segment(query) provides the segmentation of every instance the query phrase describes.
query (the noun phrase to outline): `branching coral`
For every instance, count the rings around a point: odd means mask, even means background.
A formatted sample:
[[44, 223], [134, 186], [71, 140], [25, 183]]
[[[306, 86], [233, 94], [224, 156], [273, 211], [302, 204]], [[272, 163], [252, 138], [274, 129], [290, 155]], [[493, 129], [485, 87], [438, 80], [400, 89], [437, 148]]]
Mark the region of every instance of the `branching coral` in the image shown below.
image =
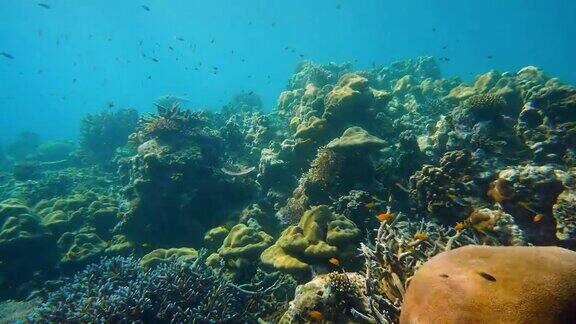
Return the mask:
[[132, 109], [121, 109], [116, 111], [106, 111], [95, 114], [88, 115], [82, 119], [81, 128], [81, 140], [80, 144], [83, 151], [91, 154], [93, 158], [101, 162], [110, 162], [117, 148], [126, 144], [128, 137], [135, 129], [138, 121], [138, 114], [136, 110]]
[[82, 323], [105, 322], [124, 323], [149, 322], [198, 323], [233, 323], [244, 322], [255, 323], [259, 317], [269, 316], [274, 309], [281, 308], [282, 299], [290, 296], [281, 296], [280, 290], [286, 289], [285, 279], [265, 277], [245, 286], [236, 286], [215, 274], [207, 267], [203, 265], [203, 257], [192, 264], [176, 262], [165, 263], [146, 271], [141, 268], [138, 260], [133, 258], [115, 257], [90, 265], [58, 290], [49, 294], [32, 318], [40, 322], [73, 322]]
[[138, 133], [132, 137], [138, 138], [142, 142], [147, 139], [157, 138], [162, 141], [170, 143], [176, 143], [186, 139], [198, 137], [203, 135], [203, 127], [207, 125], [208, 119], [202, 112], [197, 111], [193, 112], [189, 110], [181, 108], [178, 102], [174, 102], [169, 106], [164, 106], [157, 104], [157, 115], [153, 115], [141, 118], [138, 128]]

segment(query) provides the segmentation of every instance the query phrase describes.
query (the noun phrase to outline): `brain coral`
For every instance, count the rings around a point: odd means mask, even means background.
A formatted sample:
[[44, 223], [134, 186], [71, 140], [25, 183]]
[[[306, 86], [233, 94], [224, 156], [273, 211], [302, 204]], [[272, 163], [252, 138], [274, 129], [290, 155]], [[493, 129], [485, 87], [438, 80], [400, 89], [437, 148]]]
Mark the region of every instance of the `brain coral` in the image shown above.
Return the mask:
[[355, 224], [344, 216], [332, 213], [326, 205], [320, 205], [307, 210], [301, 218], [298, 224], [290, 226], [284, 230], [275, 244], [265, 250], [261, 255], [261, 261], [274, 269], [298, 275], [305, 275], [309, 273], [310, 266], [319, 265], [327, 266], [329, 258], [336, 258], [343, 262], [347, 262], [354, 252], [355, 242], [361, 232]]
[[400, 323], [572, 323], [576, 321], [576, 253], [568, 250], [556, 247], [503, 247], [467, 246], [437, 255], [424, 264], [416, 273], [409, 285], [402, 308]]

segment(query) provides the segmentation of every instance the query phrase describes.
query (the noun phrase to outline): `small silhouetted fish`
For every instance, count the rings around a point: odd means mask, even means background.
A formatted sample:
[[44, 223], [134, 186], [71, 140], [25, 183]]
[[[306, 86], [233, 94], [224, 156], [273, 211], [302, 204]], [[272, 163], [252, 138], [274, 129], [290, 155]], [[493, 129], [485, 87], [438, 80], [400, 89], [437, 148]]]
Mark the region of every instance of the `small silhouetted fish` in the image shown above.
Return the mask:
[[485, 279], [489, 281], [495, 282], [496, 280], [497, 279], [493, 276], [485, 272], [478, 272], [479, 275]]
[[488, 60], [489, 59], [492, 59], [494, 57], [491, 55], [487, 55]]
[[149, 81], [152, 77], [150, 74], [148, 77]]
[[6, 58], [10, 59], [14, 59], [14, 56], [8, 53], [4, 52], [0, 52], [0, 55]]
[[172, 51], [175, 49], [171, 46], [168, 46], [168, 48]]
[[159, 60], [155, 58], [149, 58], [154, 62], [159, 62]]
[[49, 4], [43, 3], [38, 3], [37, 5], [45, 9], [51, 9], [51, 6]]
[[75, 77], [73, 80], [74, 85], [76, 83], [77, 79]]
[[304, 58], [306, 56], [304, 54], [300, 54], [299, 56], [300, 58]]
[[285, 49], [283, 50], [289, 50], [289, 47], [287, 46], [283, 48]]
[[442, 49], [447, 49], [447, 46], [443, 46]]
[[150, 11], [150, 7], [149, 7], [146, 5], [141, 5], [142, 8], [147, 11]]
[[218, 70], [218, 67], [217, 66], [213, 66], [212, 69], [214, 70]]
[[270, 25], [273, 27], [277, 26], [276, 25], [276, 23], [274, 22]]
[[255, 92], [251, 91], [247, 94], [250, 95], [251, 95]]
[[143, 42], [143, 40], [140, 40], [139, 42], [139, 46], [142, 46]]
[[198, 71], [200, 69], [197, 67], [195, 67], [194, 70]]
[[436, 28], [432, 28], [432, 31], [435, 32], [438, 30]]
[[176, 37], [176, 40], [181, 41], [185, 41], [185, 39], [181, 37]]
[[215, 40], [216, 39], [211, 39], [210, 43], [213, 44], [214, 44]]

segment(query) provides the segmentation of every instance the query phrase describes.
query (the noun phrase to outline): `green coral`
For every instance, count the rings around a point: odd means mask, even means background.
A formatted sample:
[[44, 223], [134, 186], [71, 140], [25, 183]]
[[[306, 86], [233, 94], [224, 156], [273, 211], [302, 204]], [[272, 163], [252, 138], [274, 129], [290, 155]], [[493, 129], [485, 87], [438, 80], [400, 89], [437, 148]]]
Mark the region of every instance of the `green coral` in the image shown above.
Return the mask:
[[160, 249], [154, 250], [142, 257], [140, 261], [140, 265], [145, 269], [149, 269], [163, 263], [170, 262], [192, 262], [198, 258], [198, 251], [193, 248], [185, 247], [180, 248]]
[[464, 106], [466, 110], [472, 114], [477, 118], [481, 120], [487, 120], [496, 118], [500, 116], [505, 111], [506, 107], [506, 103], [502, 97], [498, 95], [488, 93], [490, 94], [485, 94], [475, 95], [471, 97], [464, 102]]
[[71, 267], [92, 261], [103, 253], [108, 246], [108, 244], [102, 240], [99, 236], [87, 229], [83, 229], [79, 232], [67, 232], [63, 234], [57, 242], [60, 253], [62, 255], [61, 260], [62, 265]]
[[329, 265], [329, 258], [335, 258], [344, 263], [350, 261], [354, 251], [356, 241], [361, 232], [354, 223], [342, 215], [332, 213], [326, 205], [320, 205], [307, 210], [302, 216], [298, 225], [292, 225], [285, 229], [278, 240], [261, 254], [261, 261], [266, 265], [280, 271], [298, 275], [304, 275], [308, 274], [312, 265]]
[[207, 231], [204, 236], [204, 242], [207, 248], [212, 249], [217, 249], [222, 243], [226, 237], [228, 235], [229, 231], [226, 227], [222, 226], [218, 226]]
[[74, 230], [84, 226], [90, 226], [95, 228], [97, 234], [102, 237], [110, 238], [110, 230], [118, 220], [118, 211], [115, 200], [107, 196], [88, 191], [83, 193], [78, 193], [65, 197], [43, 200], [38, 203], [35, 207], [36, 212], [42, 217], [42, 223], [59, 235], [65, 232]]
[[243, 224], [237, 224], [232, 228], [227, 236], [224, 240], [222, 245], [218, 251], [221, 256], [226, 259], [233, 258], [251, 258], [258, 255], [273, 242], [273, 238], [266, 233], [247, 226]]
[[258, 259], [262, 251], [271, 245], [273, 241], [272, 236], [258, 229], [242, 224], [236, 224], [230, 231], [223, 242], [217, 253], [212, 254], [207, 260], [207, 263], [214, 268], [221, 269], [226, 276], [240, 280], [243, 278], [249, 278], [257, 271]]

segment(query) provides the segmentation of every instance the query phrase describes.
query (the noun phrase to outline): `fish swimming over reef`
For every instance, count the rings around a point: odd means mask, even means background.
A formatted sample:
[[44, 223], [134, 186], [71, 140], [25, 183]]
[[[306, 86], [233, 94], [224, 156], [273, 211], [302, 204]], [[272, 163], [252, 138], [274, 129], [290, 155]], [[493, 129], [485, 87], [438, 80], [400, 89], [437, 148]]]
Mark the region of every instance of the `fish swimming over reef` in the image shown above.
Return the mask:
[[[246, 175], [250, 173], [255, 170], [255, 167], [249, 167], [238, 165], [231, 165], [233, 166], [229, 166], [221, 168], [221, 171], [225, 174], [229, 175], [230, 176], [241, 176]], [[229, 169], [230, 167], [234, 168], [234, 170]]]
[[151, 11], [150, 7], [149, 7], [146, 5], [141, 5], [142, 8], [147, 11]]
[[38, 3], [37, 5], [45, 9], [51, 9], [51, 6], [49, 4], [43, 3]]

